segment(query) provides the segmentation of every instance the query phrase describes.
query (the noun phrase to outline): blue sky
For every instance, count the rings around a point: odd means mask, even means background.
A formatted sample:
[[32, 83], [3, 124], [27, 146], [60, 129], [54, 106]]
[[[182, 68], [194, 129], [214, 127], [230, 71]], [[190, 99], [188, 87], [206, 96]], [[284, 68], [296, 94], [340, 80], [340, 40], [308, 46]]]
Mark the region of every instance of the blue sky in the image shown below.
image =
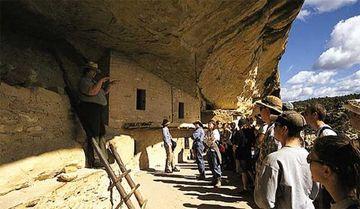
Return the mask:
[[289, 101], [302, 100], [314, 97], [334, 96], [352, 93], [360, 93], [360, 0], [305, 0], [303, 7], [297, 18], [294, 22], [291, 29], [285, 53], [282, 57], [279, 65], [281, 82], [281, 95], [283, 100]]

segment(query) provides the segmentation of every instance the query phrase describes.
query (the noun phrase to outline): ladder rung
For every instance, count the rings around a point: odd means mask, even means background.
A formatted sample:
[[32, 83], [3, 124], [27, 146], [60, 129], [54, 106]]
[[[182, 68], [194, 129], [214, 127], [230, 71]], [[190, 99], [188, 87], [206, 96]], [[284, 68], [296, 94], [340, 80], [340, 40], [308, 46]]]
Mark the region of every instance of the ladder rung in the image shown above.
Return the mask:
[[121, 176], [118, 176], [114, 182], [112, 182], [108, 189], [108, 190], [112, 189], [115, 185], [116, 183], [121, 182], [124, 177], [128, 175], [131, 171], [131, 169], [127, 170], [123, 173], [119, 175]]
[[117, 179], [113, 182], [111, 184], [108, 188], [109, 192], [112, 188], [113, 190], [113, 188], [117, 183], [122, 181], [122, 178], [115, 178]]
[[131, 171], [131, 169], [127, 170], [118, 177], [121, 178], [122, 178], [128, 175]]
[[[109, 189], [112, 189], [115, 185], [120, 194], [121, 197], [123, 201], [120, 203], [124, 202], [128, 208], [129, 209], [134, 209], [134, 205], [132, 203], [130, 199], [130, 197], [136, 190], [140, 185], [136, 185], [131, 191], [130, 194], [126, 194], [126, 191], [119, 182], [125, 175], [126, 179], [131, 177], [128, 175], [130, 171], [125, 169], [123, 173], [118, 178], [116, 175], [102, 152], [102, 151], [99, 146], [95, 139], [96, 138], [91, 138], [91, 141], [96, 153], [99, 157], [101, 162], [105, 167], [105, 169], [112, 182], [109, 187]], [[118, 209], [122, 204], [119, 204], [116, 208]], [[138, 199], [137, 191], [135, 194]], [[112, 190], [110, 190], [111, 192], [112, 194]]]
[[140, 184], [137, 184], [134, 188], [133, 187], [128, 195], [127, 193], [127, 195], [124, 199], [124, 201], [127, 201], [131, 196], [140, 186]]

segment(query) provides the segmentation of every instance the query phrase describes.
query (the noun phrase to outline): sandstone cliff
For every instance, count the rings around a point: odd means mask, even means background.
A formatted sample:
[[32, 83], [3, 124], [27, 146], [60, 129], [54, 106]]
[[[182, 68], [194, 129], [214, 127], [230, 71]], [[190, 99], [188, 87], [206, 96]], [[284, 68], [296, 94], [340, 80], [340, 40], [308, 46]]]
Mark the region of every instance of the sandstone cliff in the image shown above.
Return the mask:
[[[85, 166], [84, 154], [80, 144], [75, 140], [80, 129], [71, 109], [72, 95], [81, 73], [80, 68], [87, 60], [99, 62], [100, 66], [108, 68], [107, 57], [110, 49], [122, 55], [132, 64], [136, 65], [166, 81], [172, 88], [182, 90], [194, 97], [201, 99], [203, 109], [237, 109], [244, 110], [251, 104], [253, 99], [270, 94], [277, 94], [279, 90], [279, 74], [277, 66], [285, 47], [291, 24], [300, 10], [303, 0], [272, 1], [268, 0], [161, 0], [157, 1], [115, 0], [1, 0], [0, 5], [0, 139], [0, 168], [2, 175], [0, 175], [0, 196], [12, 198], [18, 196], [16, 190], [44, 180], [58, 174], [64, 166], [70, 165]], [[125, 160], [129, 160], [136, 153], [140, 167], [162, 167], [164, 151], [161, 145], [161, 132], [154, 131], [128, 131], [135, 138], [121, 139], [121, 146], [128, 150], [121, 152]], [[184, 137], [182, 130], [173, 133], [175, 137]], [[184, 147], [186, 143], [179, 140], [178, 146]], [[184, 153], [179, 153], [178, 157], [184, 156]]]
[[194, 1], [190, 0], [180, 1], [137, 1], [129, 0], [117, 1], [107, 0], [81, 1], [49, 0], [45, 1], [25, 0], [23, 1], [8, 1], [2, 2], [2, 21], [11, 27], [38, 37], [55, 42], [61, 39], [70, 44], [83, 58], [98, 61], [103, 56], [106, 49], [113, 49], [125, 55], [149, 71], [162, 78], [172, 85], [193, 95], [199, 95], [211, 108], [233, 109], [237, 108], [257, 97], [278, 92], [279, 84], [279, 75], [277, 67], [280, 58], [284, 51], [289, 30], [292, 22], [295, 18], [304, 0], [273, 1], [267, 0], [207, 1]]

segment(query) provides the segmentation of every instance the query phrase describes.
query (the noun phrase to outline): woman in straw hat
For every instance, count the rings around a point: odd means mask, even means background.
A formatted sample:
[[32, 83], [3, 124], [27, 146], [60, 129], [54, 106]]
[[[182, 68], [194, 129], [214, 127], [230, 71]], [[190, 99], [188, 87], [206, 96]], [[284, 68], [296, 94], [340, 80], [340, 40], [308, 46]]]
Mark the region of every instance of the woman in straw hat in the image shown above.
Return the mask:
[[259, 145], [259, 156], [257, 160], [255, 168], [256, 172], [255, 183], [255, 187], [258, 183], [258, 177], [261, 173], [261, 167], [264, 160], [266, 156], [276, 151], [281, 148], [281, 143], [275, 139], [274, 132], [275, 125], [273, 120], [274, 116], [279, 116], [282, 112], [282, 103], [281, 99], [275, 96], [267, 96], [261, 100], [254, 103], [259, 108], [261, 117], [264, 122], [268, 125], [263, 138]]

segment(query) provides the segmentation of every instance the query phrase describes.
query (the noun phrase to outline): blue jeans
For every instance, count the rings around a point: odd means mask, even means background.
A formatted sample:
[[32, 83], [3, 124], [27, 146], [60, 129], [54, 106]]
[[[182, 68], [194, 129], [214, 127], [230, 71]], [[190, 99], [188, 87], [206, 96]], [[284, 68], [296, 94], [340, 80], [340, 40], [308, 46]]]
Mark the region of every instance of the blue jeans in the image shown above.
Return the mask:
[[209, 149], [207, 153], [207, 156], [210, 169], [213, 175], [213, 178], [216, 179], [220, 177], [221, 177], [221, 167], [220, 163], [219, 158], [217, 155], [215, 150]]
[[205, 166], [203, 157], [202, 152], [203, 154], [204, 147], [203, 143], [200, 141], [195, 141], [193, 147], [193, 148], [195, 152], [196, 161], [198, 168], [200, 174], [204, 174], [205, 172]]

